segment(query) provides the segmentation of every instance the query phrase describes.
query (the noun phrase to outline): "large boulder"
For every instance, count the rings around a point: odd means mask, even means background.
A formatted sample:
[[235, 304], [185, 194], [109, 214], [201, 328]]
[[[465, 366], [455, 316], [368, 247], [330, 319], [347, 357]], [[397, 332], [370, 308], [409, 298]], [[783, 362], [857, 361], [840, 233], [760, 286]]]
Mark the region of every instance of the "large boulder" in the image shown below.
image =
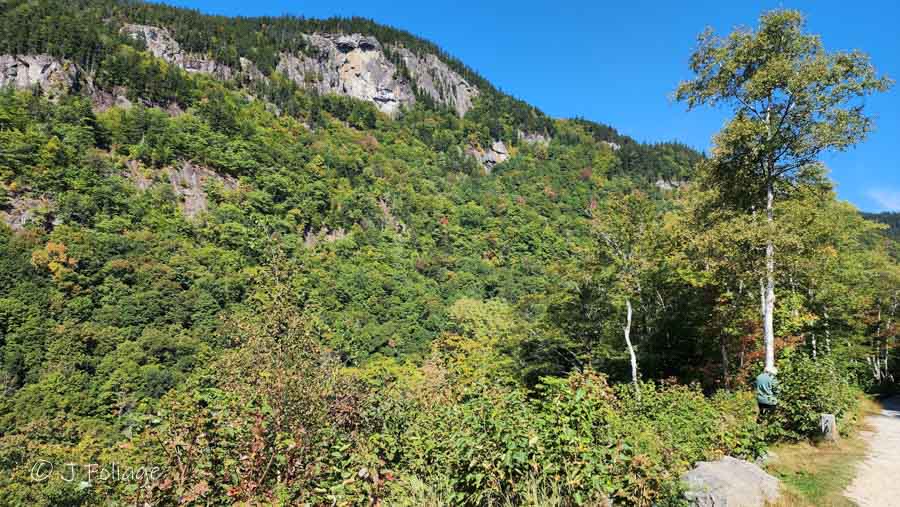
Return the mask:
[[767, 503], [776, 501], [780, 495], [780, 481], [764, 471], [758, 466], [749, 462], [726, 456], [718, 461], [697, 463], [695, 467], [681, 478], [685, 488], [685, 496], [692, 505], [699, 507], [764, 507]]

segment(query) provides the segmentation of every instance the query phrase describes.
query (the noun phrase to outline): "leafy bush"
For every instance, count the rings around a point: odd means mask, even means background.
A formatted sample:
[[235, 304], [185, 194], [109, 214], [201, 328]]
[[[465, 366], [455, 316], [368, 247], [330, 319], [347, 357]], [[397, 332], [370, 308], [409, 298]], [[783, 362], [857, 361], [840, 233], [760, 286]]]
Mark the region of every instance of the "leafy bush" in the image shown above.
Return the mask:
[[358, 415], [364, 394], [350, 376], [343, 375], [335, 356], [320, 348], [317, 323], [296, 306], [279, 270], [262, 271], [255, 308], [234, 314], [224, 329], [240, 346], [222, 355], [210, 368], [199, 372], [181, 389], [169, 393], [156, 416], [149, 417], [149, 428], [135, 441], [139, 452], [145, 453], [143, 459], [157, 462], [168, 474], [164, 480], [139, 491], [154, 503], [201, 503], [217, 505], [260, 502], [282, 505], [298, 503], [329, 504], [346, 495], [370, 497], [369, 481], [345, 482], [366, 464], [357, 462], [351, 435], [360, 422]]
[[545, 378], [533, 397], [523, 390], [499, 390], [494, 387], [462, 392], [458, 401], [444, 400], [418, 389], [418, 399], [393, 406], [406, 411], [403, 417], [392, 417], [373, 440], [387, 467], [401, 471], [396, 497], [421, 496], [424, 484], [451, 504], [478, 505], [500, 502], [517, 504], [534, 495], [535, 484], [554, 484], [553, 494], [576, 505], [601, 503], [608, 499], [630, 505], [663, 505], [678, 498], [680, 475], [697, 460], [715, 458], [723, 454], [754, 455], [761, 447], [753, 397], [750, 393], [720, 393], [710, 400], [694, 387], [642, 384], [639, 399], [630, 386], [610, 387], [603, 375], [590, 372], [573, 374], [566, 378]]
[[796, 439], [814, 437], [820, 433], [820, 418], [823, 413], [833, 414], [839, 419], [850, 424], [855, 416], [860, 390], [852, 385], [844, 368], [831, 356], [821, 356], [815, 360], [808, 356], [791, 350], [786, 350], [778, 364], [779, 371], [777, 376], [779, 405], [770, 422], [775, 423], [776, 431], [773, 437]]

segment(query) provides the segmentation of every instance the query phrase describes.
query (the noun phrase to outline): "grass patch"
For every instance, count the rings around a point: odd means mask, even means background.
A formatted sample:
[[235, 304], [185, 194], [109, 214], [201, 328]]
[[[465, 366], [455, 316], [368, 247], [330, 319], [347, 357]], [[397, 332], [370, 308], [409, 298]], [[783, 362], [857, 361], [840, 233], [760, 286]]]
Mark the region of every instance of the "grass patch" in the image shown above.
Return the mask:
[[[851, 507], [856, 505], [843, 496], [843, 492], [852, 481], [856, 474], [856, 465], [865, 457], [868, 445], [857, 431], [835, 443], [812, 443], [806, 442], [776, 445], [771, 451], [777, 456], [766, 467], [769, 473], [781, 479], [785, 492], [782, 499], [772, 507]], [[867, 399], [861, 403], [859, 419], [879, 410], [877, 403]]]

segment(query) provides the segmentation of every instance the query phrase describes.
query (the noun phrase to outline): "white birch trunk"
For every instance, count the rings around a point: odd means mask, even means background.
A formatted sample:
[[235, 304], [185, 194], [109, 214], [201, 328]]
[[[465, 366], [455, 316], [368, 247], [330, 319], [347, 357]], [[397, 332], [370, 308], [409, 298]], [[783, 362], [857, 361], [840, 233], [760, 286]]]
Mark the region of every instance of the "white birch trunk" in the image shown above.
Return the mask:
[[765, 359], [765, 365], [767, 369], [773, 368], [775, 363], [774, 322], [775, 288], [775, 281], [774, 272], [775, 268], [774, 251], [774, 212], [773, 208], [774, 200], [774, 191], [770, 182], [767, 189], [767, 221], [769, 229], [766, 250], [766, 279], [763, 312], [764, 310], [764, 340], [766, 352]]
[[624, 328], [624, 334], [626, 343], [630, 357], [632, 378], [636, 393], [639, 395], [638, 376], [638, 368], [636, 356], [630, 335], [632, 322], [632, 314], [633, 312], [630, 298], [626, 300], [627, 317], [626, 315], [626, 324]]

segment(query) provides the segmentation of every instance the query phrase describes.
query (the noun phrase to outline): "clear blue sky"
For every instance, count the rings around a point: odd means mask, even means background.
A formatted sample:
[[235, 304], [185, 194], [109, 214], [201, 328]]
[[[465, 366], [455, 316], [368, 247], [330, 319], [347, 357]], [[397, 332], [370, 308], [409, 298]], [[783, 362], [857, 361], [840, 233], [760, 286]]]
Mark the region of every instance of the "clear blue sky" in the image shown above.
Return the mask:
[[[252, 2], [228, 0], [172, 0], [174, 4], [192, 7], [211, 13], [243, 16], [293, 14], [307, 17], [362, 16], [409, 31], [430, 40], [469, 65], [500, 88], [535, 105], [556, 117], [581, 116], [611, 125], [641, 141], [678, 140], [703, 150], [708, 149], [711, 135], [721, 127], [725, 117], [723, 111], [707, 110], [686, 113], [684, 107], [668, 99], [679, 81], [691, 77], [686, 64], [699, 32], [708, 25], [724, 34], [737, 25], [754, 26], [761, 12], [778, 7], [797, 8], [808, 16], [808, 31], [821, 34], [827, 49], [859, 49], [869, 53], [878, 70], [900, 81], [900, 3], [895, 0], [869, 1], [693, 1], [683, 2], [628, 0], [618, 2], [506, 0], [426, 1], [392, 0], [388, 1], [356, 0], [305, 1], [257, 0]], [[867, 211], [900, 210], [900, 85], [867, 102], [868, 111], [876, 117], [876, 130], [865, 143], [847, 152], [825, 157], [840, 196]]]

